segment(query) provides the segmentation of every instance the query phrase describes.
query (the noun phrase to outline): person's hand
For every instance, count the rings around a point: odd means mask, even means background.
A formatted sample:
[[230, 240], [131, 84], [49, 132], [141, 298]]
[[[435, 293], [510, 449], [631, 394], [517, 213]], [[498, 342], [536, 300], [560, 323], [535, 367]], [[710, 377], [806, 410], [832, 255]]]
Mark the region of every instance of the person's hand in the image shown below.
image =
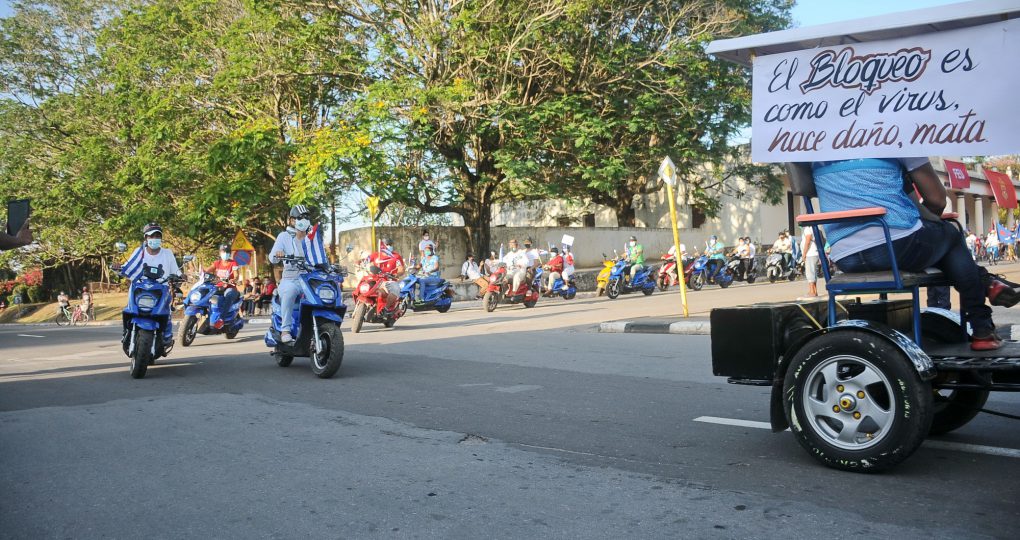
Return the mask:
[[15, 236], [16, 241], [22, 246], [26, 245], [31, 244], [33, 240], [33, 236], [31, 231], [29, 227], [29, 221], [30, 220], [26, 219], [21, 228]]
[[274, 253], [274, 257], [279, 258], [281, 258], [285, 256], [285, 254], [282, 250], [278, 250], [278, 251]]

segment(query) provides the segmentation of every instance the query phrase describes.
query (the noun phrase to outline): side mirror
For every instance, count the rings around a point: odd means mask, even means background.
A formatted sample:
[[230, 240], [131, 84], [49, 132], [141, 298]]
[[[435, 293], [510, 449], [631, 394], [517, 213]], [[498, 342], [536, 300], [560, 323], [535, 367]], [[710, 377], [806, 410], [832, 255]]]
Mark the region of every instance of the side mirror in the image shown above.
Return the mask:
[[127, 250], [127, 244], [126, 244], [122, 242], [116, 242], [115, 245], [116, 250], [120, 253], [125, 253]]
[[188, 263], [194, 260], [195, 256], [190, 254], [183, 256], [183, 261], [184, 263]]

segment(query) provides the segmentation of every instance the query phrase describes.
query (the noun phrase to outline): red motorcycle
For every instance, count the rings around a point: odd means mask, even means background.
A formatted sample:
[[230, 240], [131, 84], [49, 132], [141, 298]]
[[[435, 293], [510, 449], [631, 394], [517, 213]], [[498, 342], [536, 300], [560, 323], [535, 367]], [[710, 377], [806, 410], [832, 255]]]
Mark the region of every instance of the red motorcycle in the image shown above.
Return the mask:
[[396, 277], [391, 274], [381, 271], [378, 267], [372, 266], [369, 271], [361, 280], [352, 294], [355, 305], [353, 313], [352, 329], [353, 333], [359, 333], [364, 322], [375, 323], [381, 323], [387, 328], [393, 327], [395, 323], [404, 313], [404, 304], [398, 300], [392, 309], [387, 309], [386, 302], [379, 293], [380, 288], [386, 287], [389, 283], [397, 284]]
[[678, 285], [678, 280], [675, 257], [671, 254], [666, 253], [661, 256], [662, 263], [659, 269], [656, 281], [660, 291], [667, 291], [670, 286]]
[[537, 303], [540, 293], [540, 288], [542, 269], [538, 268], [534, 270], [535, 275], [531, 282], [524, 280], [516, 291], [511, 292], [512, 280], [508, 273], [506, 265], [501, 263], [489, 277], [489, 284], [483, 298], [483, 304], [487, 312], [493, 312], [500, 303], [514, 304], [521, 303], [527, 308], [534, 307]]

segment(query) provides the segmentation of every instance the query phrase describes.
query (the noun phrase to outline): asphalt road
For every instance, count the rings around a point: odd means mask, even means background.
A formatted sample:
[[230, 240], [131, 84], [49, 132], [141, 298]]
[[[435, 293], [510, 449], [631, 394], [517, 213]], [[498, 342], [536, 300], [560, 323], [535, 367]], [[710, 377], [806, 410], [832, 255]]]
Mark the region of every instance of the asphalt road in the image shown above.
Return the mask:
[[[0, 335], [0, 537], [245, 538], [819, 538], [829, 536], [924, 538], [1012, 537], [1020, 512], [1020, 423], [987, 415], [923, 448], [896, 470], [876, 475], [841, 473], [817, 465], [786, 432], [694, 421], [701, 416], [767, 422], [768, 390], [730, 385], [711, 375], [708, 336], [596, 334], [594, 323], [677, 303], [674, 295], [545, 302], [534, 310], [502, 306], [492, 315], [473, 309], [410, 315], [389, 331], [373, 324], [357, 336], [345, 331], [346, 353], [340, 376], [327, 381], [313, 377], [304, 358], [285, 369], [276, 366], [261, 341], [264, 325], [245, 330], [235, 341], [203, 336], [158, 362], [143, 380], [130, 380], [115, 328], [2, 327]], [[698, 292], [691, 300], [710, 304], [728, 294], [767, 296], [792, 285]], [[994, 393], [988, 408], [1020, 415], [1020, 396]]]

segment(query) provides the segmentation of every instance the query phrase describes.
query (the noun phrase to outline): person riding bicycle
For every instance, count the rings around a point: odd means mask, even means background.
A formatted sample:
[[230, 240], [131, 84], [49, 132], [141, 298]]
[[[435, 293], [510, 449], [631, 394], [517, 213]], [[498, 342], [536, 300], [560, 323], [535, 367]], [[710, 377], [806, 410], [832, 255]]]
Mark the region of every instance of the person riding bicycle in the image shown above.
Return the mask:
[[[219, 259], [203, 271], [209, 274], [213, 274], [222, 281], [217, 284], [217, 293], [223, 300], [226, 306], [232, 306], [239, 300], [240, 294], [236, 287], [236, 283], [238, 265], [230, 256], [230, 246], [222, 243], [219, 247]], [[214, 325], [217, 329], [222, 327], [224, 323], [222, 318]]]
[[393, 280], [389, 280], [377, 289], [379, 296], [385, 303], [385, 308], [391, 311], [395, 308], [401, 297], [399, 282], [395, 281], [403, 274], [405, 266], [403, 258], [392, 246], [392, 240], [388, 238], [382, 238], [380, 242], [379, 251], [371, 253], [369, 257], [370, 264], [382, 272], [393, 276]]
[[69, 314], [69, 296], [64, 291], [60, 291], [57, 297], [58, 306], [58, 310], [62, 313]]
[[[558, 248], [554, 247], [550, 249], [551, 259], [542, 267], [549, 273], [545, 295], [550, 296], [554, 293], [553, 288], [556, 280], [562, 277], [564, 269], [564, 259], [560, 254]], [[569, 288], [566, 280], [564, 277], [561, 289], [566, 290]]]
[[[307, 263], [308, 259], [305, 240], [311, 227], [310, 214], [309, 209], [304, 205], [295, 205], [289, 210], [286, 230], [278, 235], [270, 252], [269, 261], [273, 264], [279, 263], [283, 257], [293, 257], [304, 258]], [[291, 261], [283, 261], [283, 270], [277, 290], [281, 308], [281, 342], [289, 343], [294, 341], [290, 329], [293, 323], [293, 309], [296, 302], [301, 293], [300, 275], [306, 272], [301, 265]]]
[[706, 243], [705, 255], [708, 257], [707, 266], [707, 270], [709, 278], [709, 282], [713, 282], [717, 271], [726, 264], [723, 242], [719, 241], [717, 235], [711, 235]]
[[[903, 158], [899, 159], [863, 159], [817, 162], [811, 165], [822, 212], [841, 211], [879, 206], [887, 211], [882, 220], [887, 224], [897, 265], [900, 270], [923, 273], [931, 265], [941, 270], [960, 294], [963, 318], [972, 328], [971, 348], [975, 350], [996, 350], [1003, 344], [996, 334], [991, 309], [985, 302], [986, 297], [992, 305], [1010, 307], [1020, 302], [1020, 286], [988, 272], [974, 262], [964, 236], [948, 221], [937, 219], [945, 208], [946, 188], [927, 158]], [[825, 225], [825, 233], [831, 248], [830, 258], [843, 272], [867, 272], [889, 270], [892, 264], [883, 229], [874, 223], [849, 222]], [[920, 212], [903, 189], [905, 175], [914, 184], [926, 208], [936, 217], [923, 220]]]
[[628, 239], [628, 244], [626, 248], [626, 260], [629, 266], [629, 277], [631, 284], [637, 272], [644, 267], [644, 251], [643, 246], [637, 242], [636, 236], [632, 235]]

